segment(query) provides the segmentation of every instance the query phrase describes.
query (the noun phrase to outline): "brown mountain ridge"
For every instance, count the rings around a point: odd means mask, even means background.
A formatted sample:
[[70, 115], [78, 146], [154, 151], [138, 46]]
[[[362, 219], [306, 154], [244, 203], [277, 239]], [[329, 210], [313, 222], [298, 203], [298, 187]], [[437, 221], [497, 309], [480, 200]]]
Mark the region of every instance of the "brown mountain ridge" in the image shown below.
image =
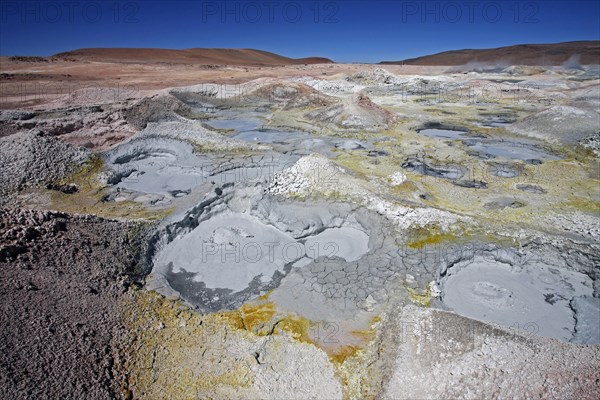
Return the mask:
[[54, 54], [54, 58], [82, 61], [88, 61], [122, 63], [155, 63], [198, 64], [237, 65], [258, 65], [263, 66], [334, 63], [330, 59], [319, 57], [311, 57], [295, 59], [290, 58], [266, 51], [250, 49], [195, 48], [180, 50], [152, 48], [85, 48]]
[[581, 64], [600, 64], [600, 41], [576, 41], [548, 44], [524, 44], [488, 49], [471, 49], [453, 50], [425, 56], [397, 61], [384, 61], [379, 64], [447, 66], [463, 65], [472, 62], [529, 65], [538, 65], [545, 66], [560, 65], [571, 59]]

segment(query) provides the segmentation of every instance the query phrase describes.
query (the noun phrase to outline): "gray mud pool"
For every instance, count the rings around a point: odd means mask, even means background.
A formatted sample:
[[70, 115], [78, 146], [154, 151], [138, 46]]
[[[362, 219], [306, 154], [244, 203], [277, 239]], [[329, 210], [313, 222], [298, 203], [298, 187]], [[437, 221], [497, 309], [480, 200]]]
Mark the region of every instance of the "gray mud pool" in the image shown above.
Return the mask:
[[208, 121], [206, 124], [214, 128], [219, 129], [232, 129], [237, 132], [241, 132], [252, 131], [257, 130], [263, 123], [258, 119], [248, 118], [250, 119], [216, 119]]
[[[245, 302], [279, 286], [285, 278], [296, 270], [310, 270], [311, 265], [335, 264], [340, 271], [346, 265], [356, 264], [373, 252], [377, 237], [370, 234], [371, 227], [358, 221], [361, 214], [342, 204], [329, 205], [280, 202], [272, 197], [263, 197], [261, 187], [247, 188], [238, 191], [228, 188], [219, 196], [215, 196], [193, 208], [181, 219], [166, 226], [156, 234], [151, 260], [154, 274], [163, 276], [171, 287], [184, 299], [206, 311], [214, 311], [238, 307]], [[339, 283], [333, 279], [332, 286]]]
[[454, 311], [465, 316], [499, 325], [565, 341], [574, 341], [582, 343], [600, 343], [597, 331], [588, 328], [597, 321], [600, 314], [600, 305], [597, 299], [593, 299], [593, 282], [591, 278], [581, 273], [547, 265], [534, 261], [516, 265], [491, 259], [487, 257], [476, 257], [468, 263], [449, 269], [447, 275], [441, 279], [442, 298], [444, 304]]
[[430, 137], [446, 139], [457, 139], [463, 136], [469, 132], [456, 130], [446, 129], [429, 128], [427, 129], [423, 129], [418, 131], [418, 133]]
[[462, 142], [469, 148], [469, 152], [478, 157], [486, 159], [498, 157], [511, 160], [520, 160], [524, 161], [533, 160], [557, 160], [561, 158], [552, 154], [533, 142], [521, 139], [517, 140], [475, 139], [467, 139]]
[[264, 283], [271, 282], [276, 271], [283, 274], [286, 265], [292, 265], [302, 259], [309, 261], [318, 259], [320, 256], [341, 258], [347, 261], [355, 261], [368, 251], [368, 235], [362, 231], [351, 227], [330, 228], [303, 240], [296, 239], [288, 234], [262, 222], [254, 216], [242, 213], [232, 213], [228, 212], [213, 217], [205, 221], [189, 233], [171, 242], [159, 254], [154, 261], [159, 264], [173, 266], [172, 273], [179, 273], [183, 271], [195, 274], [194, 281], [202, 282], [210, 289], [227, 289], [238, 292], [248, 287], [255, 278]]
[[167, 203], [176, 198], [187, 196], [202, 185], [219, 187], [226, 184], [243, 182], [248, 183], [265, 181], [275, 173], [292, 165], [297, 158], [274, 153], [251, 155], [227, 155], [195, 153], [192, 145], [186, 142], [174, 139], [150, 137], [135, 139], [121, 145], [105, 154], [107, 168], [106, 181], [112, 188], [112, 192], [104, 201], [121, 201], [130, 200], [150, 205]]
[[[436, 138], [442, 140], [460, 140], [467, 148], [468, 153], [478, 158], [487, 159], [498, 157], [511, 160], [520, 160], [524, 161], [533, 160], [556, 160], [561, 158], [544, 149], [541, 144], [529, 139], [500, 139], [481, 137], [477, 137], [471, 134], [466, 130], [439, 128], [426, 128], [424, 129], [419, 129], [418, 133], [428, 137]], [[511, 122], [492, 120], [485, 126], [492, 126], [496, 127], [508, 125]]]

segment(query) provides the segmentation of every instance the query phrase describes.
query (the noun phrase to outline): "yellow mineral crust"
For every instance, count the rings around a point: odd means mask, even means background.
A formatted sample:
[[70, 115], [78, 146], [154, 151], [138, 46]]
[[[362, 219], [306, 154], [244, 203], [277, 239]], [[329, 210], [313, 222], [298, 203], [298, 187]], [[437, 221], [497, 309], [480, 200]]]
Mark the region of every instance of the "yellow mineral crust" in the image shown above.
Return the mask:
[[335, 398], [343, 397], [341, 384], [336, 375], [336, 369], [325, 352], [311, 343], [309, 334], [310, 322], [299, 317], [278, 315], [274, 303], [259, 299], [236, 310], [205, 315], [190, 310], [177, 300], [169, 300], [155, 292], [131, 291], [131, 302], [124, 302], [124, 319], [131, 333], [129, 346], [123, 350], [123, 368], [128, 377], [128, 385], [134, 398], [147, 399], [264, 398], [266, 392], [270, 398], [285, 398], [290, 396], [313, 397], [319, 395]]

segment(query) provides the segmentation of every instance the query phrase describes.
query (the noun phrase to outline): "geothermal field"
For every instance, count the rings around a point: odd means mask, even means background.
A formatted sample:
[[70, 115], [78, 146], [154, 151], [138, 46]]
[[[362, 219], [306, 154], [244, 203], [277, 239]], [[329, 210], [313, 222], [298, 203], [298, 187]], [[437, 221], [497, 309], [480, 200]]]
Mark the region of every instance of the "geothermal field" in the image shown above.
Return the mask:
[[338, 64], [319, 58], [297, 60], [251, 50], [164, 51], [85, 49], [49, 57], [2, 57], [0, 129], [0, 353], [0, 395], [6, 399], [291, 399], [600, 398], [600, 72], [597, 42], [589, 42], [596, 53], [576, 60], [546, 64], [438, 61], [430, 64]]

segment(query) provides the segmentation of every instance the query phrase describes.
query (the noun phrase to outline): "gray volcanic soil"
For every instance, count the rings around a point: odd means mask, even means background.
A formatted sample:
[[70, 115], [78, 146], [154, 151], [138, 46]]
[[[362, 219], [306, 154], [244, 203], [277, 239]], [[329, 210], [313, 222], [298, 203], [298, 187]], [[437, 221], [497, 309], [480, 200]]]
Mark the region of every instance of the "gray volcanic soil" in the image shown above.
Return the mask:
[[117, 344], [127, 333], [120, 320], [119, 301], [141, 272], [136, 261], [137, 244], [128, 237], [128, 230], [134, 224], [105, 220], [92, 216], [76, 216], [47, 211], [13, 210], [1, 209], [0, 214], [0, 352], [0, 398], [7, 399], [109, 399], [125, 396], [120, 390], [125, 378], [116, 372], [120, 360], [117, 351]]

